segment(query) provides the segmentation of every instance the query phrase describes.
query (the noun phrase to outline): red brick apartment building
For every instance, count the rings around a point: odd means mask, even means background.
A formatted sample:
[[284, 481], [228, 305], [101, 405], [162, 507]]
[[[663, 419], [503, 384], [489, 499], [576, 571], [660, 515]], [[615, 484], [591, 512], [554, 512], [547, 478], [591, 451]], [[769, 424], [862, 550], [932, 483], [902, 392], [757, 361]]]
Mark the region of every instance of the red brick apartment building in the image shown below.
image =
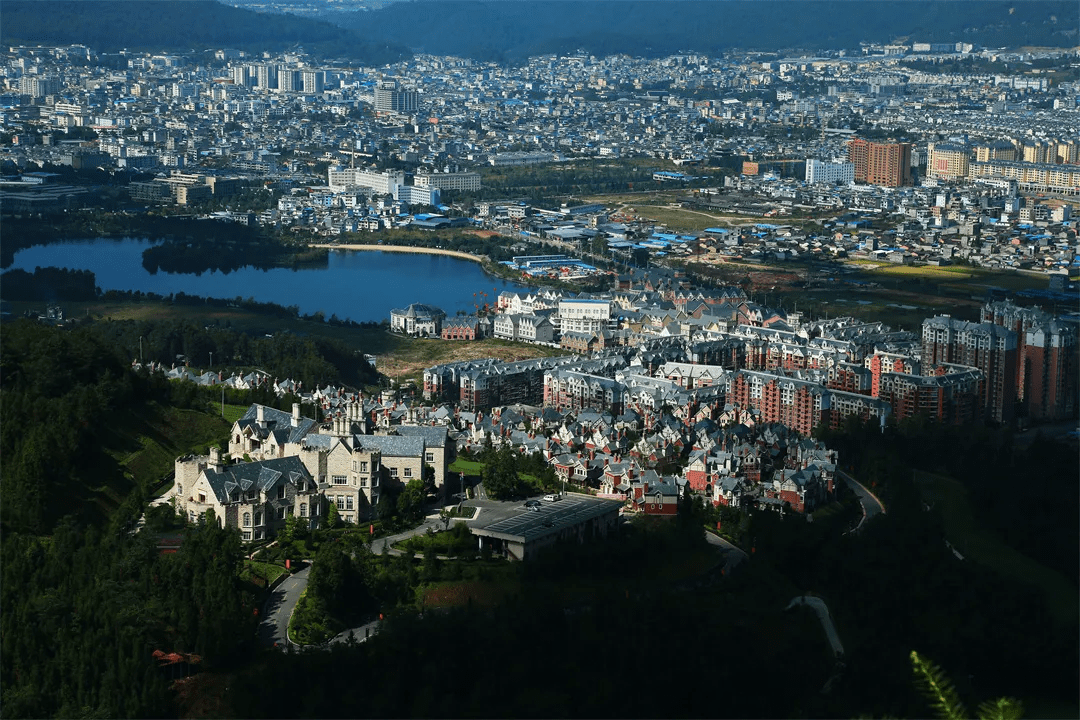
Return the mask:
[[925, 320], [922, 327], [922, 363], [927, 366], [950, 364], [978, 368], [984, 375], [980, 404], [984, 418], [1001, 423], [1012, 422], [1017, 394], [1017, 332], [992, 323], [972, 323], [943, 315]]
[[858, 138], [849, 142], [848, 147], [849, 161], [854, 164], [856, 181], [887, 187], [898, 187], [912, 185], [911, 166], [911, 146], [907, 143], [878, 143]]
[[1058, 420], [1070, 418], [1076, 413], [1080, 364], [1078, 360], [1078, 329], [1075, 323], [1066, 322], [1038, 308], [1022, 308], [1008, 301], [986, 303], [982, 310], [981, 321], [1001, 326], [1016, 333], [1018, 346], [1015, 381], [1017, 399], [1025, 404], [1027, 416], [1033, 420]]

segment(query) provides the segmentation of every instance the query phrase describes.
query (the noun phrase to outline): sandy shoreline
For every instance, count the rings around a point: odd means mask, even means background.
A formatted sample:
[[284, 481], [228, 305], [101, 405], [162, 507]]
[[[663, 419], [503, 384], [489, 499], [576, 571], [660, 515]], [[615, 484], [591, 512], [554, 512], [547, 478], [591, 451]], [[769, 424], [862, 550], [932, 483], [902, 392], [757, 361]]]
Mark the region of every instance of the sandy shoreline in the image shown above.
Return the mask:
[[429, 254], [451, 256], [480, 263], [484, 262], [485, 258], [465, 252], [435, 248], [387, 245], [355, 244], [314, 244], [310, 247], [319, 248], [370, 251], [378, 251], [408, 253]]

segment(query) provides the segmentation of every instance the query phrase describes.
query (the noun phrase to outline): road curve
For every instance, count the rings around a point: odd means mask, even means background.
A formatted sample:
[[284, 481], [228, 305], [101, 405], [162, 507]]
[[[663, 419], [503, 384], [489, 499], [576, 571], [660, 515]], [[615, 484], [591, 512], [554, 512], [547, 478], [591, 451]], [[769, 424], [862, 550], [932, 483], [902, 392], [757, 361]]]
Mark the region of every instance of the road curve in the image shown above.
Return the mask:
[[729, 573], [742, 562], [749, 559], [748, 555], [740, 548], [712, 532], [706, 530], [705, 533], [706, 540], [709, 544], [722, 549], [725, 551], [725, 563], [723, 569], [724, 576], [731, 574]]
[[271, 592], [263, 607], [263, 616], [258, 632], [260, 642], [267, 646], [285, 647], [288, 643], [287, 634], [289, 620], [301, 594], [307, 585], [310, 565], [287, 578]]
[[864, 516], [859, 525], [861, 528], [862, 523], [876, 515], [885, 513], [885, 507], [881, 502], [873, 493], [860, 483], [843, 471], [837, 470], [837, 473], [856, 494], [858, 496], [863, 509]]
[[829, 642], [830, 646], [836, 657], [843, 657], [844, 649], [834, 625], [825, 601], [813, 596], [799, 596], [792, 599], [786, 609], [790, 609], [798, 605], [803, 605], [811, 607], [817, 615]]

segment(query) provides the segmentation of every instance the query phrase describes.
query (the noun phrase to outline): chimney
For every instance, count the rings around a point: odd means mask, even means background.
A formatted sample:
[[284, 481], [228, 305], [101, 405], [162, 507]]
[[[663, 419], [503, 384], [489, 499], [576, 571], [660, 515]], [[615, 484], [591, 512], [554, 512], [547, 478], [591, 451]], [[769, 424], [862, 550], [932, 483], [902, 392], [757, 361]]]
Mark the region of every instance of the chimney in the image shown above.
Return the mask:
[[216, 473], [222, 473], [222, 461], [220, 448], [216, 447], [210, 447], [210, 466], [214, 471]]
[[292, 403], [292, 419], [291, 423], [293, 427], [298, 427], [300, 420], [300, 403]]
[[261, 405], [256, 405], [257, 409], [257, 422], [260, 426], [265, 425], [265, 406]]

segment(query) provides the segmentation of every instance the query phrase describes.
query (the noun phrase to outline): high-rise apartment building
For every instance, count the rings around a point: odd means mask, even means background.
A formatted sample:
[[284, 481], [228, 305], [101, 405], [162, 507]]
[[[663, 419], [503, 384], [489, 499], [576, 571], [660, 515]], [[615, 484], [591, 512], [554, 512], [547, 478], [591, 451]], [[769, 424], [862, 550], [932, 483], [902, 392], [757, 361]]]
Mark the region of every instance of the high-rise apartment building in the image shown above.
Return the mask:
[[260, 89], [274, 89], [278, 88], [277, 79], [278, 68], [276, 66], [264, 65], [260, 65], [256, 67], [256, 87]]
[[982, 310], [982, 322], [997, 324], [1015, 332], [1018, 343], [1016, 377], [1017, 398], [1023, 403], [1027, 416], [1033, 420], [1057, 420], [1069, 418], [1075, 413], [1078, 402], [1078, 373], [1080, 369], [1078, 330], [1077, 324], [1063, 321], [1038, 308], [1024, 308], [1007, 301], [987, 303]]
[[911, 146], [907, 143], [878, 143], [859, 138], [848, 142], [849, 161], [854, 165], [854, 175], [856, 181], [888, 187], [900, 187], [912, 184], [911, 169]]
[[325, 89], [325, 75], [324, 71], [318, 70], [303, 70], [301, 73], [302, 91], [305, 93], [322, 93]]
[[1014, 144], [1006, 140], [1000, 140], [978, 144], [975, 149], [977, 162], [987, 162], [993, 160], [1015, 161], [1017, 158], [1017, 151]]
[[393, 113], [408, 113], [415, 112], [418, 108], [418, 93], [413, 90], [401, 90], [395, 81], [381, 82], [374, 92], [374, 105], [376, 112]]
[[966, 146], [954, 143], [932, 143], [929, 147], [928, 173], [930, 177], [948, 180], [954, 180], [967, 177], [969, 173], [969, 151]]
[[983, 418], [1004, 424], [1012, 421], [1017, 393], [1016, 374], [1017, 352], [1017, 333], [1000, 325], [989, 323], [972, 323], [943, 315], [925, 320], [922, 327], [922, 366], [925, 372], [942, 365], [949, 364], [978, 368], [984, 375], [983, 391], [980, 400]]

